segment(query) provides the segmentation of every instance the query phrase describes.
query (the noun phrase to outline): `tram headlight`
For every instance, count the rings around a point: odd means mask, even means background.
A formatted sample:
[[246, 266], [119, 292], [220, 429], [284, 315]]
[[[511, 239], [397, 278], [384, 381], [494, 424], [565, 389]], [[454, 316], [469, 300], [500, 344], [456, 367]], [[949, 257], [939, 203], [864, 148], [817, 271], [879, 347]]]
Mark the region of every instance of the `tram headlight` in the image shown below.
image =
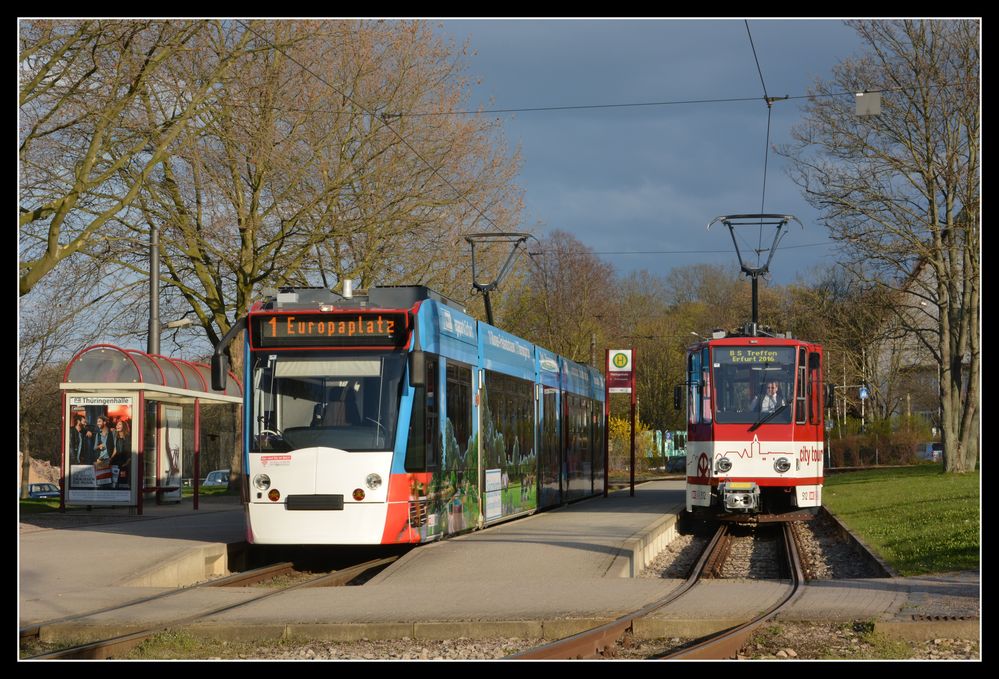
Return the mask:
[[380, 487], [382, 483], [382, 479], [380, 475], [376, 473], [370, 473], [366, 478], [366, 484], [367, 488], [371, 490], [375, 490]]
[[262, 491], [266, 490], [270, 487], [271, 481], [268, 475], [264, 474], [258, 474], [254, 477], [253, 482], [256, 488]]
[[789, 460], [785, 457], [780, 457], [775, 461], [774, 466], [775, 470], [779, 473], [784, 473], [788, 472], [791, 466]]
[[722, 473], [726, 473], [730, 471], [732, 467], [732, 461], [726, 457], [721, 457], [717, 462], [716, 467], [717, 471]]

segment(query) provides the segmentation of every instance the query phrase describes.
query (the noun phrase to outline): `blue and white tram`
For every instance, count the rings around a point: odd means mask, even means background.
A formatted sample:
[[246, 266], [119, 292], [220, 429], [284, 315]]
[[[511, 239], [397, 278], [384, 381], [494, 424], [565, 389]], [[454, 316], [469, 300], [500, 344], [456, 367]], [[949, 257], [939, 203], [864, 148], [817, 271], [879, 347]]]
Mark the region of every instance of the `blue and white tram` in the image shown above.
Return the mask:
[[216, 348], [212, 374], [217, 383], [224, 373], [223, 349], [245, 327], [244, 488], [248, 541], [257, 544], [386, 544], [423, 542], [474, 529], [604, 491], [604, 384], [600, 372], [568, 360], [465, 314], [458, 304], [423, 286], [374, 287], [367, 296], [343, 297], [324, 289], [285, 289], [253, 307]]

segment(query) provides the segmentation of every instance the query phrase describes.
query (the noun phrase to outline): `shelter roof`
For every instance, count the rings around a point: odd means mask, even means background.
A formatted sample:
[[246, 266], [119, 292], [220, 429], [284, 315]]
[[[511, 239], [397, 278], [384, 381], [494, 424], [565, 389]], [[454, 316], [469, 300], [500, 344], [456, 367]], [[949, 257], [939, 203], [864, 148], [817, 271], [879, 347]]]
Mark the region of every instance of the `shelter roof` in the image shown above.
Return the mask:
[[195, 398], [207, 403], [242, 403], [242, 385], [230, 370], [226, 391], [212, 391], [210, 367], [205, 364], [148, 353], [135, 349], [125, 349], [109, 344], [99, 344], [81, 349], [68, 364], [60, 389], [89, 392], [128, 391], [143, 390], [148, 398], [177, 402], [192, 402]]

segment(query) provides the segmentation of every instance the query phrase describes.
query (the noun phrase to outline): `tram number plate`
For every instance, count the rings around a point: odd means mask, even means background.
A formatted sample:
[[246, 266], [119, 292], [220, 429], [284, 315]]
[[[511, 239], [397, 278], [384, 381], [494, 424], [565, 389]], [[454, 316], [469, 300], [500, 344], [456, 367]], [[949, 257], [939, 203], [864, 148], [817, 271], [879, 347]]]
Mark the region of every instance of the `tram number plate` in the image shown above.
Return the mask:
[[286, 506], [287, 510], [343, 510], [344, 507], [343, 494], [337, 494], [335, 495], [288, 495], [286, 502]]
[[727, 489], [732, 490], [751, 490], [754, 484], [750, 482], [729, 482], [726, 486]]

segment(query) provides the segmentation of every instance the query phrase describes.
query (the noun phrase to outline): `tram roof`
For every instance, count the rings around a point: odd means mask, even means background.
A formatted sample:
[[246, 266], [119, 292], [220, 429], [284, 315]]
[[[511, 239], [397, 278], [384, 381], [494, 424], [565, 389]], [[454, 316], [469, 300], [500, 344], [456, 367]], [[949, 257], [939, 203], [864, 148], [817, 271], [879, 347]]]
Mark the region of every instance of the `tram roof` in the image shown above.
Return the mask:
[[706, 338], [689, 346], [690, 349], [709, 345], [716, 346], [743, 346], [748, 345], [771, 346], [792, 346], [813, 345], [817, 344], [816, 342], [798, 338], [780, 336], [774, 337], [737, 334], [729, 334], [724, 337], [717, 338]]
[[178, 402], [193, 402], [195, 398], [207, 403], [242, 403], [242, 386], [231, 371], [225, 392], [211, 391], [211, 373], [209, 365], [144, 352], [136, 349], [125, 349], [109, 344], [98, 344], [83, 349], [74, 356], [67, 367], [60, 389], [94, 393], [116, 391], [145, 391], [148, 398]]
[[369, 290], [356, 292], [348, 298], [325, 288], [288, 287], [282, 288], [265, 299], [254, 304], [250, 310], [250, 314], [286, 311], [299, 311], [303, 309], [317, 309], [321, 306], [329, 306], [335, 309], [411, 309], [418, 301], [433, 300], [443, 305], [465, 312], [464, 305], [428, 287], [420, 285], [396, 285], [394, 286], [374, 286]]

